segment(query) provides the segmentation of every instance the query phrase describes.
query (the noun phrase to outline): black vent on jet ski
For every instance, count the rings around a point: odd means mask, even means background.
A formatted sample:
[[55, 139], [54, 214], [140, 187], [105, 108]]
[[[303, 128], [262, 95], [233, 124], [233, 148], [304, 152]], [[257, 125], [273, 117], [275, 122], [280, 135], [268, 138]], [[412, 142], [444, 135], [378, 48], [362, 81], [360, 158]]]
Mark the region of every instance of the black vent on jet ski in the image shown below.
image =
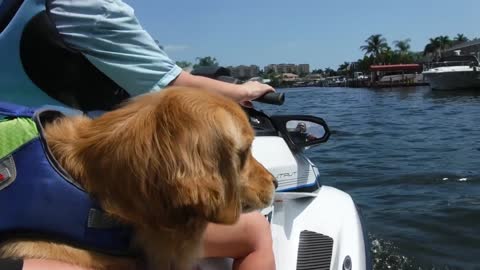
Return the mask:
[[329, 270], [331, 261], [333, 244], [333, 239], [329, 237], [322, 234], [305, 230], [301, 232], [300, 237], [300, 241], [297, 258], [297, 270]]

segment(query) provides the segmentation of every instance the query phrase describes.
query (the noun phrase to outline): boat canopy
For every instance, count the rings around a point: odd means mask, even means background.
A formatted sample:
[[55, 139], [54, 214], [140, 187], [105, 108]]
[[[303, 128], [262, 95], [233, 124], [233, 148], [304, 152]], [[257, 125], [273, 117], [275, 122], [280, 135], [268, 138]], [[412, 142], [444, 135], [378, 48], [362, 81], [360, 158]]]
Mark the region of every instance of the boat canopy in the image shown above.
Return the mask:
[[473, 55], [450, 55], [452, 56], [447, 56], [440, 58], [441, 59], [437, 62], [460, 62], [471, 63], [477, 65], [479, 64], [478, 59]]
[[421, 71], [422, 69], [422, 67], [418, 64], [395, 64], [393, 65], [371, 65], [370, 67], [370, 71], [374, 72], [375, 71], [384, 71], [382, 72], [391, 71]]

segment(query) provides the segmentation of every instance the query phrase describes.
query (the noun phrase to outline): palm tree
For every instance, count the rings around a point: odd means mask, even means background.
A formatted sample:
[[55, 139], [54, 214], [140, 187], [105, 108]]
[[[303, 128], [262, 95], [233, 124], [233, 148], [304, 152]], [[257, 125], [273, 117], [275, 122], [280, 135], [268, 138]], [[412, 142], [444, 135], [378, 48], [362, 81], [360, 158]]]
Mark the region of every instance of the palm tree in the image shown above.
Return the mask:
[[388, 49], [389, 47], [385, 38], [380, 34], [374, 34], [376, 35], [372, 35], [367, 39], [365, 40], [366, 44], [360, 47], [361, 50], [365, 51], [365, 55], [371, 55], [375, 58], [375, 62], [381, 62], [381, 57], [382, 53]]
[[408, 54], [410, 49], [410, 44], [409, 44], [411, 40], [409, 39], [404, 39], [406, 40], [394, 41], [394, 45], [397, 49], [397, 53], [398, 52], [402, 55]]
[[394, 41], [394, 45], [397, 49], [395, 51], [392, 56], [392, 63], [407, 63], [412, 62], [412, 59], [410, 49], [410, 39], [404, 39], [406, 40]]
[[205, 57], [198, 57], [195, 59], [199, 62], [192, 67], [196, 68], [202, 66], [217, 66], [219, 65], [216, 58], [215, 57], [207, 56]]
[[439, 36], [440, 48], [441, 52], [445, 51], [447, 49], [452, 46], [452, 40], [448, 37], [450, 36]]
[[331, 68], [329, 67], [327, 68], [326, 68], [324, 72], [326, 75], [327, 76], [336, 76], [337, 74], [337, 72]]
[[191, 67], [192, 65], [192, 63], [187, 61], [176, 61], [176, 65], [183, 69], [186, 68]]
[[368, 72], [370, 67], [374, 62], [373, 56], [368, 56], [366, 55], [362, 58], [364, 59], [360, 59], [356, 62], [358, 63], [357, 68], [358, 71], [367, 72]]
[[381, 58], [385, 64], [395, 64], [395, 57], [396, 55], [394, 51], [393, 52], [389, 46], [387, 49], [382, 52], [381, 57]]
[[350, 65], [350, 63], [348, 62], [344, 62], [344, 63], [340, 65], [337, 71], [340, 71], [349, 69]]
[[346, 62], [342, 63], [344, 64], [339, 65], [339, 68], [337, 69], [337, 73], [345, 75], [349, 73], [350, 72], [351, 64], [352, 63]]
[[437, 38], [431, 38], [429, 39], [429, 43], [425, 46], [424, 51], [424, 56], [432, 56], [433, 58], [437, 58], [440, 54], [440, 48], [441, 46], [439, 37], [435, 37]]
[[434, 38], [430, 38], [430, 43], [425, 46], [424, 52], [424, 56], [427, 55], [431, 55], [435, 59], [441, 57], [444, 51], [451, 47], [453, 45], [453, 41], [451, 40], [449, 36], [439, 36]]
[[454, 44], [458, 44], [469, 41], [469, 40], [464, 34], [460, 34], [460, 32], [454, 39]]

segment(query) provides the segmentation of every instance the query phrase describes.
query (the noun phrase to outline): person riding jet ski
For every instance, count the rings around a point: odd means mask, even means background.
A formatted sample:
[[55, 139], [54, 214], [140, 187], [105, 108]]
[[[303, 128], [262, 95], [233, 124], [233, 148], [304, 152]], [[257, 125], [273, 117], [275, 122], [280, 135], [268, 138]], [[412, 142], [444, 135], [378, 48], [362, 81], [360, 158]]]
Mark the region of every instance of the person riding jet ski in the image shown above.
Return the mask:
[[[159, 47], [154, 40], [142, 27], [134, 15], [133, 9], [120, 0], [0, 0], [0, 58], [2, 62], [0, 69], [0, 96], [3, 101], [30, 106], [37, 107], [47, 104], [72, 107], [84, 112], [110, 110], [127, 98], [151, 91], [158, 91], [170, 85], [199, 87], [220, 93], [245, 105], [268, 92], [275, 91], [271, 86], [257, 82], [248, 82], [239, 85], [222, 82], [190, 74], [178, 67]], [[212, 225], [207, 228], [205, 246], [207, 256], [229, 256], [237, 259], [234, 266], [240, 269], [274, 269], [274, 264], [269, 225], [259, 213], [242, 216], [238, 224], [230, 227], [226, 226]], [[250, 233], [244, 234], [236, 233], [245, 230]]]

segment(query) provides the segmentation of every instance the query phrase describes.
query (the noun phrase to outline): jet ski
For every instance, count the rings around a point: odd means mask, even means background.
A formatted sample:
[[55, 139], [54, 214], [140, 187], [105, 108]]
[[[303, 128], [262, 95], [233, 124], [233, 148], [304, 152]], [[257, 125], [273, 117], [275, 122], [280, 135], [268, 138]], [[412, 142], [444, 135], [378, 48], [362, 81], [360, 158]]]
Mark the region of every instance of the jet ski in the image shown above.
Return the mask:
[[[309, 115], [268, 115], [261, 111], [249, 107], [246, 111], [256, 135], [252, 147], [253, 156], [275, 176], [278, 182], [274, 204], [261, 211], [271, 224], [275, 261], [278, 270], [302, 270], [325, 269], [335, 270], [372, 269], [367, 236], [358, 207], [352, 199], [350, 195], [333, 187], [322, 185], [318, 167], [307, 157], [308, 150], [314, 147], [319, 147], [329, 139], [330, 131], [326, 122], [321, 118]], [[229, 71], [220, 67], [202, 67], [192, 71], [192, 74], [199, 75], [235, 83], [236, 79], [229, 76]], [[208, 259], [201, 263], [202, 269], [229, 269], [232, 260], [218, 259]], [[271, 93], [256, 101], [277, 105], [282, 105], [285, 101], [285, 93]]]
[[[274, 251], [277, 269], [295, 269], [299, 270], [316, 269], [346, 270], [355, 269], [371, 269], [369, 258], [369, 249], [366, 244], [368, 240], [358, 209], [350, 195], [333, 187], [322, 185], [319, 171], [317, 167], [308, 157], [306, 152], [309, 148], [317, 147], [326, 142], [330, 134], [327, 124], [323, 119], [317, 117], [305, 115], [274, 115], [269, 117], [264, 114], [258, 114], [250, 118], [253, 126], [257, 132], [252, 148], [254, 157], [268, 169], [276, 177], [279, 184], [272, 207], [264, 210], [271, 223]], [[306, 126], [307, 136], [302, 135], [299, 126]], [[272, 125], [268, 134], [265, 126], [269, 121]]]

